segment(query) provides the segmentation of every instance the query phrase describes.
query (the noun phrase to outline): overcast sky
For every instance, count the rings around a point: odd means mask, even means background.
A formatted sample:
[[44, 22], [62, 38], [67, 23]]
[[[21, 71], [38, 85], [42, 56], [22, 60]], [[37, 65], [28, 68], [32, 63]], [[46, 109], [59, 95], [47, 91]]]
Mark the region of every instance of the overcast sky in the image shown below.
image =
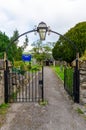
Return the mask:
[[[34, 28], [34, 25], [38, 25], [42, 20], [44, 22], [48, 25], [46, 26], [50, 26], [52, 30], [56, 31], [62, 34], [66, 33], [70, 28], [74, 26], [78, 23], [84, 21], [86, 21], [86, 0], [0, 0], [0, 29], [1, 31], [6, 33], [9, 37], [12, 36], [14, 30], [17, 29], [19, 32], [21, 34]], [[29, 39], [29, 44], [39, 39], [38, 34], [36, 37], [34, 34], [30, 34], [28, 35]], [[54, 42], [59, 38], [54, 34], [49, 35], [51, 36], [47, 36], [46, 41], [50, 42], [54, 41]]]

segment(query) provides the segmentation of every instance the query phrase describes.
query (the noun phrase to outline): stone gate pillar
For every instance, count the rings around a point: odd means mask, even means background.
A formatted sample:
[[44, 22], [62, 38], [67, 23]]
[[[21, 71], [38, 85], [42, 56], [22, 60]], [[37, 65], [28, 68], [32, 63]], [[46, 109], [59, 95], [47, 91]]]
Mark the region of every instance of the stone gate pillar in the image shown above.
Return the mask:
[[86, 104], [86, 61], [83, 61], [81, 65], [80, 66], [80, 101], [82, 104]]
[[0, 69], [0, 104], [4, 103], [4, 69]]

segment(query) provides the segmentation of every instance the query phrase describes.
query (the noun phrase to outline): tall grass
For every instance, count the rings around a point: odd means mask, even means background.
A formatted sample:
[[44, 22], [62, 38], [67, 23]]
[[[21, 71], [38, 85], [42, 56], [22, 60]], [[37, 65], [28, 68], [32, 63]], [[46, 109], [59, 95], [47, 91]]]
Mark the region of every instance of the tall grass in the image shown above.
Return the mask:
[[56, 66], [52, 68], [54, 69], [53, 70], [56, 72], [57, 76], [59, 76], [63, 82], [64, 80], [64, 67], [60, 66]]
[[73, 68], [69, 67], [65, 68], [63, 68], [61, 66], [57, 66], [53, 67], [53, 68], [56, 73], [61, 79], [63, 82], [64, 80], [65, 85], [64, 83], [66, 91], [68, 91], [68, 92], [72, 97], [73, 93], [73, 75], [74, 71]]
[[65, 69], [65, 88], [72, 97], [73, 95], [73, 79], [74, 69], [70, 67], [69, 67]]

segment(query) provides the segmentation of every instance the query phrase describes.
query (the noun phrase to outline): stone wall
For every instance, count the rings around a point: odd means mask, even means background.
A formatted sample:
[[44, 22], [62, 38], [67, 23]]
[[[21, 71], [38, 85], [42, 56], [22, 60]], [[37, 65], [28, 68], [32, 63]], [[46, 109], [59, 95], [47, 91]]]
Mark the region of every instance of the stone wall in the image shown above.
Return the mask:
[[85, 104], [86, 104], [86, 61], [83, 61], [81, 65], [80, 66], [80, 103]]
[[2, 69], [0, 69], [0, 104], [4, 103], [4, 70]]

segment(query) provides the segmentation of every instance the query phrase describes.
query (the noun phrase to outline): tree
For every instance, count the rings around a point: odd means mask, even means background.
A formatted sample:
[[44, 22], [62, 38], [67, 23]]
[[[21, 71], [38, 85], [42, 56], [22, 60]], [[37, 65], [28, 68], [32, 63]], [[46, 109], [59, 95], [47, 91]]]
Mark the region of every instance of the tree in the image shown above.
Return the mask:
[[32, 45], [33, 47], [32, 52], [33, 56], [37, 61], [41, 63], [43, 61], [47, 59], [50, 59], [52, 54], [51, 55], [52, 50], [51, 52], [51, 47], [48, 47], [50, 46], [46, 43], [45, 45], [42, 41], [39, 40], [38, 41], [33, 43]]
[[[17, 47], [19, 42], [19, 40], [17, 40], [19, 39], [15, 40], [17, 37], [18, 39], [19, 33], [17, 29], [13, 32], [13, 35], [10, 39], [10, 43], [12, 43], [10, 46], [10, 50], [9, 47], [7, 52], [8, 54], [8, 59], [13, 62], [13, 61], [17, 59], [18, 51]], [[13, 41], [14, 41], [14, 42], [13, 43]]]
[[[12, 44], [9, 51], [9, 58], [11, 61], [16, 60], [16, 61], [21, 60], [22, 54], [24, 50], [27, 46], [28, 44], [28, 40], [29, 42], [27, 35], [25, 36], [25, 40], [22, 46], [18, 46], [19, 40], [18, 39], [16, 40], [14, 39], [18, 38], [19, 34], [18, 30], [16, 30], [13, 32], [13, 36], [9, 39], [11, 40], [9, 41], [13, 43]], [[13, 40], [15, 42], [12, 42]]]
[[19, 34], [18, 30], [17, 29], [13, 32], [13, 36], [10, 38], [10, 42], [12, 42], [14, 40], [16, 41], [14, 42], [17, 46], [19, 41], [18, 39], [16, 40], [14, 39], [18, 38]]
[[15, 60], [18, 61], [20, 61], [22, 58], [22, 54], [23, 52], [22, 47], [18, 47], [17, 50], [16, 56]]
[[24, 43], [22, 47], [23, 51], [28, 45], [29, 40], [26, 34]]
[[[53, 55], [53, 56], [56, 60], [61, 58], [63, 60], [68, 61], [66, 62], [70, 63], [75, 59], [76, 55], [76, 48], [79, 53], [81, 57], [86, 49], [86, 22], [82, 22], [77, 24], [75, 25], [77, 26], [75, 26], [68, 31], [68, 32], [63, 35], [64, 37], [60, 36], [59, 40], [57, 41], [52, 51]], [[63, 38], [66, 37], [72, 41], [72, 43], [67, 41], [68, 40], [66, 40]]]
[[19, 40], [17, 39], [19, 35], [19, 33], [17, 29], [13, 32], [13, 35], [10, 39], [4, 32], [3, 34], [0, 30], [0, 58], [3, 58], [4, 56], [4, 52], [8, 53], [7, 54], [8, 60], [12, 61], [13, 62], [14, 60], [18, 60], [16, 61], [21, 60], [22, 54], [28, 43], [28, 38], [29, 37], [25, 36], [25, 41], [23, 45], [22, 46], [18, 46]]
[[0, 58], [3, 58], [4, 54], [4, 52], [5, 52], [8, 45], [10, 41], [8, 36], [4, 33], [3, 34], [0, 30]]

